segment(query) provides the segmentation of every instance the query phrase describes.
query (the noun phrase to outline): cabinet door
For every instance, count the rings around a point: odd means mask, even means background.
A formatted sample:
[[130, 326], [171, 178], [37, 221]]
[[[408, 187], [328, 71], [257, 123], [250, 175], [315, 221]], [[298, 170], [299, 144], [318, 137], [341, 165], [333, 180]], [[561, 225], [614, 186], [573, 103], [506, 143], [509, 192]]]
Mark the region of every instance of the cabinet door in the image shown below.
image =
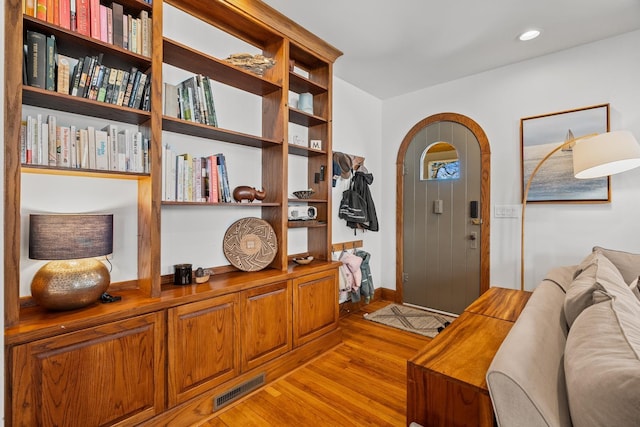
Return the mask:
[[242, 329], [242, 370], [247, 371], [291, 350], [291, 293], [289, 282], [287, 281], [244, 291], [241, 295]]
[[164, 411], [164, 333], [162, 313], [155, 313], [17, 346], [12, 351], [12, 426], [91, 426], [121, 424], [133, 425]]
[[294, 346], [300, 346], [336, 328], [338, 323], [339, 314], [338, 295], [337, 270], [324, 272], [307, 275], [293, 280], [294, 312], [293, 322], [294, 328]]
[[238, 321], [238, 294], [230, 294], [169, 309], [168, 320], [168, 349], [169, 405], [173, 406], [235, 377], [239, 374]]

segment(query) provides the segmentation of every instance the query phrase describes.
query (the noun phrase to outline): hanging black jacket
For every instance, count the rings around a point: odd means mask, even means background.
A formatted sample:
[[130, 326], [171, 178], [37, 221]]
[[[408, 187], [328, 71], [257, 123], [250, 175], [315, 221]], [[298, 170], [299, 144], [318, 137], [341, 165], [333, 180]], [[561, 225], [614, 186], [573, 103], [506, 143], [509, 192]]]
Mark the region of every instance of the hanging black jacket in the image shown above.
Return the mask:
[[350, 189], [344, 192], [339, 211], [339, 217], [347, 221], [347, 226], [354, 229], [359, 228], [372, 231], [379, 231], [378, 221], [375, 206], [370, 191], [369, 186], [373, 181], [373, 174], [358, 171], [353, 175]]

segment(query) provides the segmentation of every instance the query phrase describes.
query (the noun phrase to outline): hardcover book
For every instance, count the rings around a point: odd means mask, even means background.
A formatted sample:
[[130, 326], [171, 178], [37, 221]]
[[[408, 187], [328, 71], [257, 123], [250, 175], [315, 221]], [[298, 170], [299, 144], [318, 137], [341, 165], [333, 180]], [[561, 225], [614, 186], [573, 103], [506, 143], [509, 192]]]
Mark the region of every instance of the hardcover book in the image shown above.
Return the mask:
[[44, 89], [46, 86], [46, 36], [40, 33], [32, 31], [27, 31], [27, 84], [30, 86], [36, 87]]

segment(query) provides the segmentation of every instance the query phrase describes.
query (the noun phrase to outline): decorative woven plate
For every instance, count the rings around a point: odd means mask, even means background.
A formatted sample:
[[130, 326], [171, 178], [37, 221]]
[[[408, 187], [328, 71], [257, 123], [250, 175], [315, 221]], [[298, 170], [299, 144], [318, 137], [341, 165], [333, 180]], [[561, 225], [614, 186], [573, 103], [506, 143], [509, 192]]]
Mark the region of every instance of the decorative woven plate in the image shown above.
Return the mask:
[[235, 267], [243, 271], [257, 271], [263, 269], [273, 261], [277, 252], [277, 239], [274, 231], [269, 223], [259, 218], [250, 217], [241, 219], [233, 223], [228, 229], [225, 234], [223, 244], [223, 251], [228, 261]]

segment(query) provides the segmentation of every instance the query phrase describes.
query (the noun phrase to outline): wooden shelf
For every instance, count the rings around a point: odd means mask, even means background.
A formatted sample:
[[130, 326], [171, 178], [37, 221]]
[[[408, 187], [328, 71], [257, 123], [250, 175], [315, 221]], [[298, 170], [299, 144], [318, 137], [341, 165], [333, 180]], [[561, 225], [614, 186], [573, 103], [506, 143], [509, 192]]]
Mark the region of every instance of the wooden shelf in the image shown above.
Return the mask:
[[308, 127], [316, 126], [318, 125], [327, 124], [327, 120], [321, 117], [310, 114], [300, 110], [289, 107], [289, 118], [290, 122], [303, 126]]
[[114, 121], [123, 122], [140, 125], [148, 121], [151, 116], [150, 112], [88, 99], [46, 90], [29, 86], [22, 86], [22, 96], [23, 104], [77, 114]]
[[288, 228], [318, 228], [327, 227], [327, 222], [323, 222], [315, 220], [301, 220], [297, 221], [288, 221]]
[[264, 96], [282, 89], [281, 86], [271, 82], [262, 77], [234, 66], [224, 61], [202, 53], [170, 39], [163, 38], [163, 46], [164, 62], [179, 68], [184, 69], [196, 74], [201, 74], [210, 78], [216, 81], [247, 92], [260, 96]]
[[279, 203], [251, 202], [253, 203], [219, 203], [197, 202], [189, 202], [167, 201], [162, 201], [162, 206], [216, 206], [239, 207], [259, 207], [257, 208], [266, 207], [277, 207], [282, 205]]
[[21, 171], [26, 173], [58, 175], [77, 176], [120, 179], [129, 179], [136, 180], [149, 178], [150, 174], [131, 172], [99, 170], [93, 169], [70, 168], [44, 165], [22, 164], [21, 167]]
[[288, 144], [288, 150], [289, 154], [291, 154], [306, 157], [319, 156], [323, 156], [327, 153], [323, 150], [319, 150], [303, 146], [296, 145], [292, 144]]
[[281, 145], [282, 141], [242, 133], [180, 119], [167, 116], [163, 116], [162, 121], [163, 130], [171, 132], [193, 136], [208, 139], [215, 140], [253, 147], [264, 148], [276, 145]]
[[289, 89], [294, 92], [299, 93], [303, 93], [308, 92], [313, 95], [317, 95], [323, 93], [325, 93], [329, 90], [325, 87], [304, 77], [294, 72], [289, 72]]

